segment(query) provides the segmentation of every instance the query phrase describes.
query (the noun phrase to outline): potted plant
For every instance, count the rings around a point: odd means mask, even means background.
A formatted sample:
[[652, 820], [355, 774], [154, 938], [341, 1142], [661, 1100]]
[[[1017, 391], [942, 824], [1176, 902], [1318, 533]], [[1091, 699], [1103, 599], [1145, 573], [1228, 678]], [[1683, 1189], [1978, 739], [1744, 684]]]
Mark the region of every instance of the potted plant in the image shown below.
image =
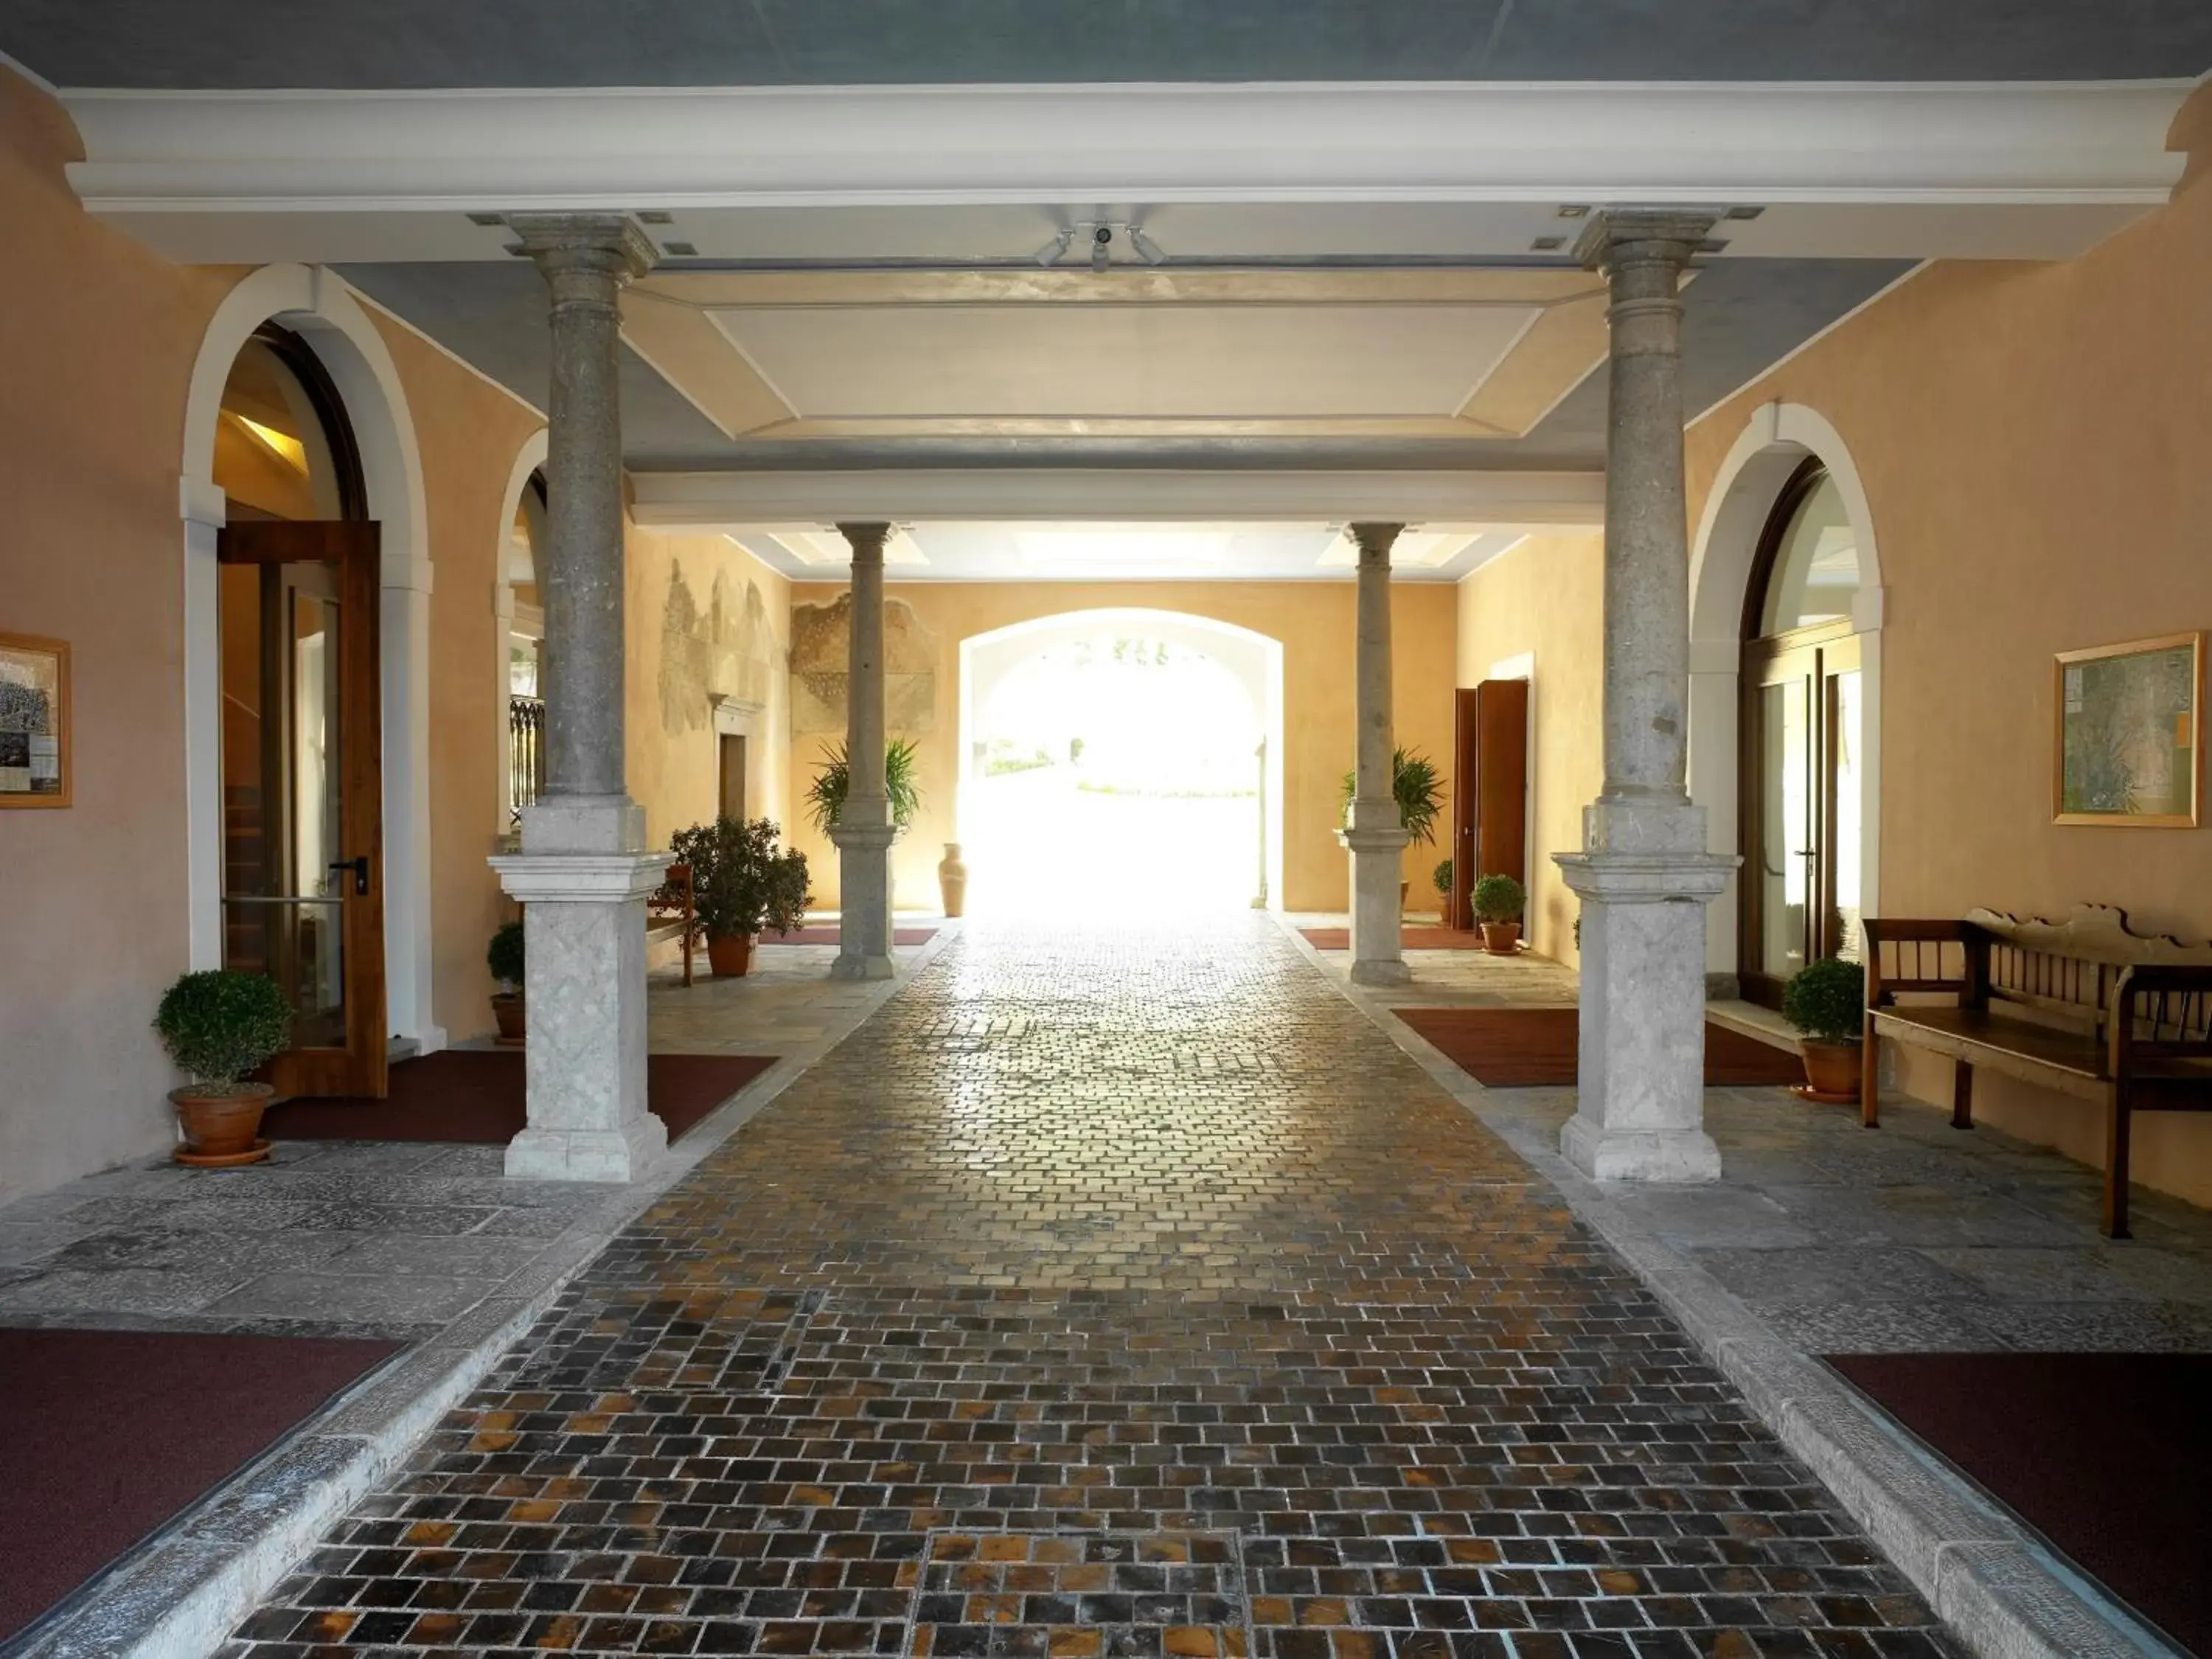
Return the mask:
[[175, 1154], [178, 1162], [201, 1167], [256, 1163], [268, 1156], [268, 1145], [258, 1137], [259, 1122], [273, 1092], [270, 1084], [242, 1080], [290, 1044], [293, 1012], [276, 983], [265, 975], [218, 969], [185, 974], [170, 986], [160, 1002], [154, 1025], [172, 1060], [194, 1080], [170, 1092], [185, 1143]]
[[704, 937], [710, 969], [719, 976], [741, 976], [748, 972], [756, 937], [763, 927], [785, 933], [801, 925], [811, 895], [805, 854], [794, 849], [777, 850], [781, 826], [765, 817], [744, 822], [722, 816], [710, 824], [698, 824], [677, 833], [671, 842], [678, 861], [690, 867], [696, 928]]
[[[1443, 804], [1443, 780], [1432, 762], [1424, 756], [1398, 747], [1392, 755], [1393, 793], [1401, 824], [1413, 840], [1425, 845], [1434, 843], [1436, 822]], [[1342, 778], [1341, 801], [1347, 815], [1357, 793], [1357, 772], [1346, 772]], [[1402, 911], [1411, 883], [1401, 881], [1401, 901]]]
[[1440, 861], [1432, 871], [1431, 882], [1439, 897], [1440, 921], [1448, 928], [1453, 922], [1450, 897], [1455, 872], [1454, 861], [1449, 858]]
[[489, 998], [500, 1043], [513, 1046], [524, 1042], [526, 1030], [525, 1000], [526, 928], [520, 919], [503, 923], [493, 934], [487, 951], [487, 968], [501, 988]]
[[1797, 1032], [1808, 1079], [1804, 1097], [1824, 1103], [1852, 1104], [1860, 1099], [1863, 1061], [1862, 1039], [1865, 1011], [1864, 971], [1862, 964], [1833, 957], [1809, 963], [1784, 987], [1782, 1012]]
[[[831, 748], [807, 788], [808, 811], [814, 827], [826, 837], [839, 821], [850, 788], [849, 762], [843, 744]], [[885, 753], [886, 793], [890, 805], [894, 830], [902, 833], [909, 826], [921, 803], [915, 779], [916, 748], [909, 739], [896, 739], [887, 744]]]
[[1522, 883], [1508, 874], [1493, 874], [1478, 878], [1473, 889], [1472, 900], [1486, 952], [1511, 955], [1516, 952], [1522, 930], [1521, 918], [1525, 908], [1526, 896]]

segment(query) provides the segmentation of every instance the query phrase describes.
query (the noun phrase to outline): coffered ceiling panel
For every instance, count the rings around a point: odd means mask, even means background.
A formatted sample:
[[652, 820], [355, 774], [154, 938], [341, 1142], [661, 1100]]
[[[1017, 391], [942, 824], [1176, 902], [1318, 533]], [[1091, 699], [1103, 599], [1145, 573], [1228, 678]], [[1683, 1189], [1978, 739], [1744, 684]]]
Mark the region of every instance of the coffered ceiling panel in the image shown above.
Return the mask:
[[718, 310], [714, 319], [796, 416], [807, 420], [1068, 419], [1310, 420], [1455, 416], [1535, 318], [1534, 310], [1493, 307], [1435, 307], [1152, 306], [934, 307]]

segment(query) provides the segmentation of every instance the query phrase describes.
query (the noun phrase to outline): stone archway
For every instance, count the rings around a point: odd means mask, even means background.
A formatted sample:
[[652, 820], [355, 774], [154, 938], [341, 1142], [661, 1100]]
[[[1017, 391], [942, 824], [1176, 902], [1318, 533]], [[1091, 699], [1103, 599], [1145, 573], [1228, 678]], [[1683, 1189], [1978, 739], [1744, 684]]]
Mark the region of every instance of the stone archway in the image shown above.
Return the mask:
[[[1691, 546], [1691, 592], [1689, 781], [1692, 798], [1707, 810], [1710, 851], [1739, 851], [1739, 743], [1743, 614], [1761, 531], [1786, 481], [1808, 456], [1818, 459], [1834, 481], [1857, 536], [1863, 579], [1852, 619], [1861, 642], [1864, 702], [1864, 775], [1860, 854], [1863, 901], [1867, 915], [1879, 915], [1880, 879], [1882, 575], [1875, 524], [1860, 473], [1840, 434], [1824, 416], [1806, 405], [1776, 401], [1756, 408], [1715, 477]], [[1739, 893], [1734, 883], [1707, 910], [1707, 980], [1732, 995], [1736, 970]]]

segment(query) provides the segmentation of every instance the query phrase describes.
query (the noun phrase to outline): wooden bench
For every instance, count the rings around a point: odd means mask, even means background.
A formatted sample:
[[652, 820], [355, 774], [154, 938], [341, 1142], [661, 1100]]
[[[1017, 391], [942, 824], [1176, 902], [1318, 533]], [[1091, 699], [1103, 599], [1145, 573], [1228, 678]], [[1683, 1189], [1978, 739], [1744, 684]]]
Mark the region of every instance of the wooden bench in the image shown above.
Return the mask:
[[[668, 868], [662, 885], [647, 899], [648, 941], [673, 931], [680, 937], [683, 969], [682, 984], [688, 988], [694, 984], [693, 955], [698, 931], [694, 904], [694, 890], [690, 866], [675, 863]], [[662, 924], [662, 929], [656, 930], [655, 922]]]
[[1970, 1129], [1974, 1073], [1983, 1067], [2103, 1106], [2106, 1146], [2103, 1232], [2112, 1238], [2127, 1238], [2130, 1121], [2135, 1111], [2212, 1111], [2212, 945], [2135, 934], [2120, 909], [2081, 904], [2063, 924], [1973, 909], [1962, 920], [1868, 920], [1862, 1118], [1869, 1128], [1879, 1125], [1879, 1043], [1884, 1038], [1944, 1054], [1955, 1061], [1952, 1123]]

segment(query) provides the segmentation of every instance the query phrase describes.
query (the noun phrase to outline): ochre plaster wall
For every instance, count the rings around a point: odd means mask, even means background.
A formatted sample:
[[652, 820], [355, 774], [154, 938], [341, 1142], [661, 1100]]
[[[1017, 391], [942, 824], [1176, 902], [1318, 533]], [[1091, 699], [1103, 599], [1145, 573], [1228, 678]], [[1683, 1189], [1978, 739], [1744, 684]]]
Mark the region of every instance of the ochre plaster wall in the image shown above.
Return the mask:
[[650, 844], [665, 848], [673, 831], [713, 818], [719, 809], [719, 744], [712, 693], [757, 707], [747, 744], [746, 813], [787, 823], [790, 746], [787, 662], [792, 586], [790, 580], [717, 533], [662, 533], [631, 525], [626, 533], [628, 562], [625, 593], [627, 777], [630, 793], [645, 807]]
[[[893, 583], [886, 595], [911, 605], [922, 629], [935, 637], [938, 653], [933, 731], [917, 738], [923, 811], [894, 850], [894, 876], [901, 907], [934, 909], [939, 902], [935, 871], [944, 842], [953, 840], [954, 787], [959, 764], [959, 644], [965, 638], [1025, 621], [1093, 609], [1152, 609], [1208, 617], [1267, 635], [1283, 644], [1285, 669], [1285, 890], [1278, 901], [1285, 910], [1341, 911], [1348, 903], [1348, 857], [1337, 842], [1340, 779], [1352, 763], [1354, 738], [1354, 586], [1348, 582]], [[1449, 772], [1455, 620], [1454, 589], [1444, 584], [1400, 584], [1393, 589], [1394, 713], [1396, 742], [1426, 753]], [[818, 902], [834, 906], [837, 890], [835, 848], [802, 823], [794, 836], [814, 866]], [[791, 757], [793, 799], [800, 798], [823, 751], [841, 738], [795, 738]], [[1427, 874], [1443, 853], [1442, 847], [1414, 846], [1404, 859], [1414, 908], [1431, 893]], [[828, 605], [844, 592], [843, 585], [803, 584], [791, 589], [793, 605]]]
[[509, 912], [487, 859], [499, 849], [502, 817], [500, 745], [507, 696], [503, 626], [494, 608], [514, 503], [502, 497], [521, 446], [544, 423], [534, 410], [461, 367], [404, 325], [371, 306], [366, 307], [389, 348], [406, 393], [422, 454], [433, 585], [429, 607], [429, 805], [431, 823], [433, 1013], [452, 1041], [489, 1034], [492, 983], [483, 962], [489, 935]]
[[[2059, 264], [1943, 264], [1928, 269], [1699, 422], [1689, 433], [1690, 519], [1756, 406], [1773, 398], [1808, 405], [1828, 419], [1847, 446], [1866, 489], [1887, 590], [1883, 643], [1881, 910], [1893, 916], [1955, 916], [1972, 905], [2057, 915], [2080, 900], [2124, 906], [2139, 926], [2201, 939], [2212, 934], [2212, 830], [2061, 826], [2051, 823], [2054, 653], [2212, 625], [2212, 189], [2211, 146], [2197, 143], [2197, 163], [2173, 202], [2076, 260]], [[1985, 1074], [1978, 1079], [1978, 1115], [1984, 1121], [2100, 1164], [2103, 1132], [2097, 1111]], [[2152, 1115], [2136, 1120], [2134, 1170], [2139, 1181], [2212, 1204], [2212, 1119]], [[1907, 1068], [1906, 1085], [1929, 1100], [1948, 1101], [1948, 1063], [1923, 1058]], [[2212, 98], [2200, 93], [2179, 130], [2212, 128]]]
[[161, 1148], [172, 1136], [165, 1091], [177, 1081], [149, 1025], [161, 989], [186, 961], [181, 608], [182, 534], [177, 486], [186, 383], [206, 321], [240, 271], [174, 268], [85, 216], [63, 179], [62, 166], [80, 155], [73, 129], [46, 95], [0, 69], [0, 215], [21, 256], [0, 264], [0, 630], [60, 637], [72, 647], [74, 805], [64, 810], [0, 810], [0, 1200]]
[[1458, 684], [1475, 686], [1500, 662], [1528, 653], [1534, 658], [1530, 696], [1534, 739], [1529, 766], [1534, 831], [1529, 848], [1528, 941], [1536, 951], [1571, 964], [1579, 962], [1572, 931], [1580, 902], [1566, 887], [1551, 854], [1581, 848], [1581, 809], [1595, 798], [1602, 782], [1601, 729], [1602, 535], [1593, 532], [1536, 535], [1463, 579], [1456, 586]]

